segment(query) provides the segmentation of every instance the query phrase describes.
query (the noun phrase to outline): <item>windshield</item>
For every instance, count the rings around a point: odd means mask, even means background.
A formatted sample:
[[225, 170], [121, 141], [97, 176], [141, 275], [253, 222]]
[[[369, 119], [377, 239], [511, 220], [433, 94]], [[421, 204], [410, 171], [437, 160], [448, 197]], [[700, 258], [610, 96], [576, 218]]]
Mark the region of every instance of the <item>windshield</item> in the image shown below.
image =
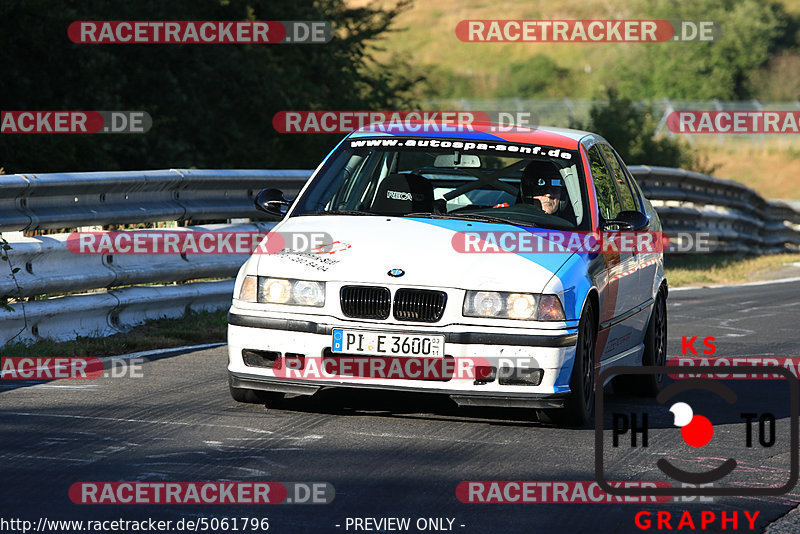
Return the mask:
[[467, 219], [557, 229], [588, 229], [590, 225], [582, 168], [578, 152], [548, 146], [461, 140], [383, 137], [346, 139], [330, 158], [293, 208], [291, 216], [338, 214]]

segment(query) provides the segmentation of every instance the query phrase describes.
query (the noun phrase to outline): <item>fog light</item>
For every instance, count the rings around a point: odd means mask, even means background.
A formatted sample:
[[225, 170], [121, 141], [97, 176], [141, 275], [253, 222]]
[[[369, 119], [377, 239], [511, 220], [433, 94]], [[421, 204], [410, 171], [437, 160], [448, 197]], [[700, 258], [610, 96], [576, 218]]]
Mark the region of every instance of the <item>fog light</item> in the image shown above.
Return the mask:
[[254, 350], [248, 349], [242, 349], [242, 358], [245, 365], [252, 367], [272, 368], [275, 363], [281, 356], [281, 352], [271, 351]]
[[543, 369], [528, 368], [502, 367], [499, 372], [499, 385], [506, 385], [539, 386], [543, 377]]

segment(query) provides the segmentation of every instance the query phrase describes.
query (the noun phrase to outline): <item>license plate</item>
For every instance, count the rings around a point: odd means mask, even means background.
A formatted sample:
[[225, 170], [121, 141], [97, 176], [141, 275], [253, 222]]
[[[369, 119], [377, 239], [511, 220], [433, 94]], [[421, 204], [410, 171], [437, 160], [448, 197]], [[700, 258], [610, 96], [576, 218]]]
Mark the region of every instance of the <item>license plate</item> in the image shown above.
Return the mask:
[[337, 353], [359, 354], [383, 356], [429, 356], [440, 357], [444, 355], [444, 336], [438, 335], [403, 334], [356, 330], [333, 329], [332, 352]]

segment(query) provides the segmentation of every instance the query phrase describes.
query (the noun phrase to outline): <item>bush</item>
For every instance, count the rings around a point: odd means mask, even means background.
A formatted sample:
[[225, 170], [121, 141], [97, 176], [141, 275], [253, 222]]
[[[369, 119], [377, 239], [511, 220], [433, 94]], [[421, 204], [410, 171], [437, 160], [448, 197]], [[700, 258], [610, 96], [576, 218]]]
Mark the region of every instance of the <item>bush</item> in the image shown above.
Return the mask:
[[782, 50], [796, 46], [797, 17], [788, 13], [782, 4], [773, 0], [657, 0], [646, 3], [648, 16], [642, 18], [676, 20], [713, 20], [719, 25], [720, 33], [714, 42], [672, 42], [648, 44], [629, 48], [627, 53], [620, 54], [614, 77], [622, 94], [634, 99], [662, 97], [686, 100], [702, 100], [713, 99], [732, 100], [752, 98], [750, 79], [754, 72], [766, 65], [772, 55]]
[[496, 93], [496, 97], [527, 98], [562, 95], [561, 89], [569, 78], [569, 70], [558, 66], [550, 57], [538, 54], [529, 59], [511, 63], [503, 71], [499, 77], [498, 86]]

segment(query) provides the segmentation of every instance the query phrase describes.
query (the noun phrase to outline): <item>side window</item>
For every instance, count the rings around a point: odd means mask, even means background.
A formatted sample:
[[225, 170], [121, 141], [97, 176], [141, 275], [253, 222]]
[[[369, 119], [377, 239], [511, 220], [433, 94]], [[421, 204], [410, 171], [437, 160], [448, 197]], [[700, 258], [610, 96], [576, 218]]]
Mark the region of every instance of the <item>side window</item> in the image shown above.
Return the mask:
[[620, 207], [616, 192], [609, 172], [597, 146], [599, 145], [594, 145], [588, 150], [589, 161], [601, 215], [606, 219], [613, 219], [620, 210]]
[[637, 199], [638, 197], [638, 204], [640, 204], [640, 208], [644, 211], [644, 207], [643, 203], [644, 195], [642, 191], [640, 186], [633, 176], [629, 169], [624, 166], [624, 170], [629, 183], [634, 193], [634, 198]]
[[610, 169], [612, 179], [616, 185], [621, 203], [622, 210], [633, 211], [638, 210], [633, 194], [627, 181], [624, 173], [612, 149], [608, 145], [602, 144], [600, 148]]

